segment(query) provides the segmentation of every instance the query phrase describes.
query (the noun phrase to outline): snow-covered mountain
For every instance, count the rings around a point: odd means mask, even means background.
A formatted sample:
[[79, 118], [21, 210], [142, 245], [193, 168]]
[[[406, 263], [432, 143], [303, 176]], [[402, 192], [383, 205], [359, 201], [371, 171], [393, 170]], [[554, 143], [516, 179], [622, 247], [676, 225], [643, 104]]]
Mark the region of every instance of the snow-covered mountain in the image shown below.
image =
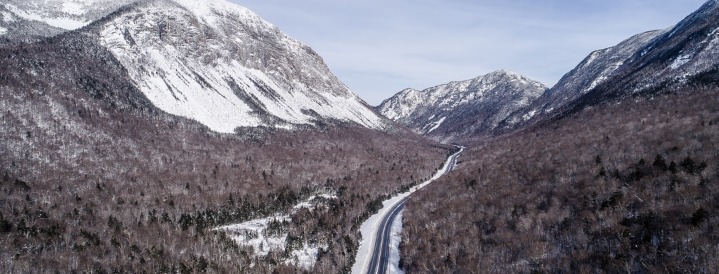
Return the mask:
[[593, 90], [594, 96], [611, 97], [620, 96], [625, 93], [634, 94], [647, 94], [669, 92], [700, 83], [707, 74], [715, 74], [719, 67], [719, 0], [710, 0], [692, 14], [673, 27], [666, 30], [646, 45], [636, 51], [628, 61], [611, 80]]
[[422, 90], [407, 89], [384, 101], [377, 109], [385, 116], [407, 126], [418, 133], [442, 140], [486, 134], [491, 133], [508, 115], [526, 107], [546, 91], [547, 87], [540, 83], [507, 70], [501, 70], [469, 80], [454, 82]]
[[655, 38], [665, 32], [664, 30], [658, 31], [650, 31], [636, 35], [613, 47], [595, 51], [588, 56], [576, 67], [571, 71], [562, 77], [558, 83], [539, 98], [532, 103], [529, 107], [518, 111], [509, 116], [503, 123], [504, 126], [514, 126], [530, 119], [536, 116], [541, 116], [550, 112], [580, 97], [611, 78], [615, 75], [620, 67], [639, 49], [645, 46]]
[[248, 9], [222, 0], [208, 0], [204, 1], [184, 0], [115, 1], [103, 0], [35, 1], [8, 1], [2, 5], [9, 17], [22, 19], [35, 25], [44, 24], [50, 31], [44, 36], [52, 36], [65, 31], [76, 30], [98, 41], [100, 45], [109, 50], [123, 66], [135, 86], [158, 108], [168, 113], [197, 121], [218, 132], [233, 133], [237, 128], [259, 127], [292, 128], [327, 124], [350, 123], [376, 129], [384, 128], [386, 122], [332, 74], [322, 60], [312, 49], [289, 37]]
[[555, 85], [529, 107], [514, 113], [501, 123], [503, 128], [516, 128], [583, 109], [589, 106], [634, 96], [647, 96], [680, 90], [695, 85], [717, 85], [719, 64], [719, 1], [710, 0], [692, 14], [675, 26], [667, 29], [647, 32], [635, 36], [613, 47], [593, 52]]
[[121, 7], [138, 0], [46, 0], [42, 1], [34, 0], [1, 0], [0, 5], [0, 41], [16, 41], [31, 42], [43, 37], [50, 37], [67, 31], [81, 28], [115, 11]]

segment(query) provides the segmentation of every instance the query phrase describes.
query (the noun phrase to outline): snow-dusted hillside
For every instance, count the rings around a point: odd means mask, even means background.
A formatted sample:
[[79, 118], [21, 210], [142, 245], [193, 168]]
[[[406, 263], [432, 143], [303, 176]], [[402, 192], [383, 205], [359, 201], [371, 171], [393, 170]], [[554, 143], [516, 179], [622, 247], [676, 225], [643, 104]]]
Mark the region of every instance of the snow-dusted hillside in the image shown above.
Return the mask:
[[327, 121], [350, 122], [373, 128], [383, 128], [383, 120], [336, 78], [329, 70], [318, 55], [308, 47], [287, 36], [249, 10], [222, 0], [199, 1], [185, 0], [161, 0], [141, 3], [103, 22], [99, 29], [99, 39], [118, 59], [126, 68], [139, 89], [158, 107], [166, 112], [196, 120], [219, 132], [232, 132], [238, 127], [266, 126], [288, 128], [298, 125], [313, 125]]
[[519, 123], [524, 122], [538, 115], [542, 115], [562, 106], [568, 102], [575, 100], [609, 79], [616, 74], [617, 70], [639, 49], [645, 46], [655, 38], [666, 31], [650, 31], [632, 37], [613, 47], [595, 51], [588, 56], [576, 67], [562, 78], [558, 83], [539, 98], [529, 107], [514, 113], [503, 122], [507, 125], [513, 126]]
[[717, 85], [714, 79], [719, 69], [719, 11], [719, 2], [712, 0], [705, 3], [702, 7], [673, 27], [664, 30], [650, 31], [636, 35], [613, 47], [593, 52], [554, 86], [528, 108], [514, 113], [503, 122], [501, 126], [507, 128], [516, 128], [548, 119], [564, 113], [580, 110], [588, 106], [636, 95], [652, 96], [653, 94], [670, 92], [697, 85]]
[[[31, 41], [33, 37], [50, 37], [64, 32], [76, 30], [95, 38], [118, 59], [126, 69], [135, 86], [158, 108], [168, 113], [197, 121], [218, 132], [231, 133], [242, 127], [271, 127], [287, 129], [328, 124], [348, 123], [376, 129], [384, 128], [387, 122], [354, 94], [331, 73], [320, 56], [307, 46], [289, 37], [248, 9], [223, 0], [150, 0], [146, 1], [128, 0], [115, 1], [105, 0], [22, 0], [9, 0], [0, 5], [1, 18], [0, 35], [7, 35], [3, 41]], [[22, 32], [28, 29], [38, 30], [30, 36], [19, 36], [18, 32]]]
[[444, 139], [489, 133], [497, 127], [499, 122], [512, 113], [529, 105], [538, 97], [544, 93], [547, 87], [542, 84], [510, 71], [500, 70], [474, 79], [449, 83], [420, 91], [412, 89], [407, 89], [380, 104], [377, 109], [385, 116], [409, 127], [418, 133], [434, 137], [438, 139]]
[[67, 31], [81, 28], [115, 11], [121, 7], [139, 0], [15, 0], [1, 0], [0, 5], [0, 37], [7, 41], [33, 41], [39, 38], [53, 36]]
[[[626, 89], [633, 93], [642, 93], [668, 89], [672, 90], [681, 88], [687, 85], [693, 85], [700, 81], [703, 74], [710, 73], [719, 69], [719, 11], [719, 0], [709, 0], [702, 7], [671, 28], [664, 32], [655, 39], [636, 52], [629, 63], [623, 67], [622, 74], [615, 78], [612, 86], [618, 86]], [[601, 90], [613, 92], [611, 87], [602, 87]]]

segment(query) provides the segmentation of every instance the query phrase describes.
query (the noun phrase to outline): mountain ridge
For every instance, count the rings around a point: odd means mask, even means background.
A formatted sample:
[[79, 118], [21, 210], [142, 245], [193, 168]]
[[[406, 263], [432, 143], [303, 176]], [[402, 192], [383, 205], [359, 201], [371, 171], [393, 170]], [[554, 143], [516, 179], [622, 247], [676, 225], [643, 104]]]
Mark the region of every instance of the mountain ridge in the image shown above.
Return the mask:
[[[95, 38], [116, 57], [127, 70], [133, 83], [159, 110], [196, 121], [217, 132], [234, 133], [239, 129], [266, 127], [290, 130], [305, 127], [321, 127], [327, 124], [354, 124], [382, 131], [390, 125], [331, 73], [321, 57], [309, 47], [283, 33], [277, 28], [247, 8], [222, 0], [201, 1], [173, 0], [123, 1], [117, 9], [111, 12], [103, 6], [104, 0], [74, 1], [76, 15], [67, 15], [77, 19], [80, 14], [95, 21], [69, 26], [59, 32], [75, 31]], [[65, 14], [69, 13], [40, 10], [37, 14]], [[61, 7], [71, 2], [51, 1]], [[35, 1], [23, 2], [26, 7], [32, 7]], [[16, 14], [23, 14], [16, 7]], [[58, 35], [53, 32], [46, 36]]]
[[[694, 12], [675, 25], [666, 29], [647, 32], [636, 35], [615, 46], [600, 51], [614, 51], [621, 55], [617, 63], [601, 63], [597, 66], [584, 67], [585, 63], [596, 51], [591, 54], [542, 97], [538, 99], [532, 107], [514, 114], [501, 126], [507, 130], [511, 130], [563, 117], [595, 105], [623, 100], [634, 97], [648, 97], [683, 90], [689, 87], [706, 85], [717, 86], [717, 81], [702, 79], [716, 79], [719, 69], [719, 61], [715, 57], [719, 52], [719, 23], [712, 19], [719, 17], [718, 1], [709, 0]], [[597, 76], [586, 72], [593, 70], [610, 70], [611, 73]], [[517, 119], [529, 111], [537, 111], [538, 115], [525, 119]]]
[[496, 128], [499, 122], [511, 113], [529, 104], [547, 89], [543, 84], [511, 71], [507, 70], [498, 70], [472, 79], [461, 81], [454, 81], [422, 90], [406, 89], [386, 100], [380, 105], [376, 109], [387, 117], [409, 127], [417, 133], [427, 135], [437, 140], [449, 140], [457, 138], [468, 137], [474, 134], [483, 134]]
[[[592, 106], [638, 97], [649, 97], [684, 90], [691, 87], [707, 85], [716, 86], [719, 78], [719, 61], [715, 57], [719, 52], [719, 22], [713, 19], [719, 17], [719, 2], [712, 0], [707, 2], [696, 11], [675, 25], [666, 29], [643, 32], [628, 38], [615, 46], [593, 51], [573, 69], [562, 77], [559, 82], [526, 105], [512, 109], [512, 113], [506, 116], [494, 126], [486, 127], [473, 137], [496, 136], [512, 132], [536, 125], [548, 123]], [[405, 109], [401, 114], [396, 110], [382, 110], [387, 117], [408, 125], [420, 134], [428, 134], [419, 122], [412, 124], [408, 115], [419, 121], [428, 118]], [[439, 106], [444, 103], [427, 100], [424, 104], [435, 104]], [[425, 124], [433, 128], [439, 121], [430, 121]], [[458, 127], [454, 133], [461, 135], [467, 133]], [[388, 102], [382, 102], [386, 108]], [[409, 92], [406, 90], [397, 95]]]

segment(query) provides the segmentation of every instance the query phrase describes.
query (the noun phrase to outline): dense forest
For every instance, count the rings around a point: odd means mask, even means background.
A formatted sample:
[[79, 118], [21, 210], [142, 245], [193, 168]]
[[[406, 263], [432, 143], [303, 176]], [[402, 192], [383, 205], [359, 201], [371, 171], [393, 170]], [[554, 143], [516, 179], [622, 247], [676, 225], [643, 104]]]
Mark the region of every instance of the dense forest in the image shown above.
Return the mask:
[[[258, 118], [265, 126], [235, 129], [234, 134], [218, 134], [197, 121], [167, 114], [153, 104], [130, 77], [129, 67], [123, 66], [93, 32], [111, 16], [80, 29], [42, 39], [62, 30], [29, 24], [0, 39], [0, 273], [350, 273], [360, 242], [359, 226], [391, 196], [425, 180], [439, 169], [455, 147], [434, 142], [386, 119], [371, 130], [337, 116], [324, 117], [310, 107], [295, 110], [307, 116], [307, 124], [284, 123], [231, 78], [224, 79], [241, 101], [253, 105], [245, 117]], [[469, 136], [457, 169], [417, 192], [407, 202], [403, 218], [400, 267], [408, 273], [715, 273], [719, 267], [719, 91], [716, 87], [719, 72], [711, 57], [716, 44], [716, 2], [709, 1], [700, 12], [634, 57], [609, 66], [619, 66], [611, 78], [591, 74], [578, 80], [604, 81], [577, 99], [571, 87], [559, 106], [498, 132]], [[271, 72], [287, 68], [287, 81], [312, 86], [330, 78], [327, 90], [343, 88], [330, 73], [301, 78], [305, 63], [322, 61], [314, 51], [294, 46], [287, 49], [307, 51], [307, 57], [290, 62], [278, 43], [289, 42], [273, 28], [269, 36], [252, 33], [247, 38], [257, 39], [258, 60]], [[519, 98], [511, 108], [494, 107], [483, 116], [509, 111], [526, 115], [520, 107], [530, 98]], [[157, 18], [158, 49], [162, 49], [168, 25], [163, 21], [188, 18]], [[202, 56], [202, 65], [211, 65], [217, 53], [188, 42]], [[459, 112], [458, 124], [472, 125], [478, 106]], [[264, 82], [249, 79], [257, 90], [284, 104]], [[433, 113], [418, 121], [426, 130], [442, 124]], [[155, 76], [166, 72], [148, 70], [146, 59], [139, 58], [135, 70]], [[237, 58], [257, 57], [247, 47], [232, 48]], [[127, 27], [120, 36], [131, 48], [138, 45]], [[207, 92], [213, 92], [205, 78], [194, 72], [195, 81]], [[337, 106], [313, 91], [308, 95], [328, 106]], [[171, 29], [178, 38], [188, 38], [185, 27]], [[497, 105], [512, 96], [499, 91]], [[168, 81], [162, 80], [177, 101], [181, 102]], [[266, 241], [244, 242], [237, 239], [271, 239]], [[208, 112], [214, 109], [197, 107], [191, 111]], [[261, 223], [262, 229], [244, 229]]]
[[561, 120], [473, 146], [463, 155], [458, 169], [415, 195], [409, 202], [405, 214], [401, 265], [409, 273], [620, 273], [710, 273], [719, 268], [719, 238], [717, 210], [719, 206], [719, 98], [715, 89], [698, 88], [652, 98], [626, 100], [620, 103], [590, 108]]
[[[346, 272], [352, 264], [359, 240], [357, 227], [387, 195], [428, 177], [441, 166], [450, 147], [434, 144], [400, 129], [382, 132], [346, 125], [327, 125], [321, 129], [286, 131], [263, 129], [240, 129], [237, 134], [216, 134], [195, 122], [165, 114], [153, 107], [142, 94], [130, 85], [116, 60], [89, 38], [75, 34], [0, 50], [0, 68], [25, 68], [5, 71], [0, 75], [0, 130], [2, 136], [0, 154], [0, 273], [66, 272], [129, 273], [191, 272], [252, 273], [288, 272], [331, 273]], [[324, 201], [321, 207], [300, 210], [288, 221], [272, 228], [287, 234], [288, 248], [257, 257], [250, 247], [239, 246], [223, 232], [213, 231], [214, 227], [282, 213], [319, 192], [330, 192], [337, 198]], [[305, 269], [286, 262], [290, 252], [306, 244], [324, 246], [313, 269]]]

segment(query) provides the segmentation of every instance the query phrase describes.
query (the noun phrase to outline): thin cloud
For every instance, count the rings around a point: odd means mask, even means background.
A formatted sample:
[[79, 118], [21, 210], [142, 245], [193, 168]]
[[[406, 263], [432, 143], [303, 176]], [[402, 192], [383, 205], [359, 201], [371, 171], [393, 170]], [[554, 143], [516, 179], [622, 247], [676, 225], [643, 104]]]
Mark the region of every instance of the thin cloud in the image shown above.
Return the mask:
[[232, 0], [256, 12], [291, 36], [307, 44], [317, 51], [338, 77], [369, 103], [375, 105], [404, 88], [411, 87], [420, 89], [451, 81], [469, 79], [499, 69], [510, 69], [551, 86], [592, 51], [614, 45], [636, 33], [671, 26], [700, 6], [705, 0], [610, 0], [606, 1], [574, 0], [553, 0], [543, 1], [527, 0], [505, 1], [495, 0], [473, 1], [451, 0], [340, 1], [316, 0], [295, 1], [285, 0]]

